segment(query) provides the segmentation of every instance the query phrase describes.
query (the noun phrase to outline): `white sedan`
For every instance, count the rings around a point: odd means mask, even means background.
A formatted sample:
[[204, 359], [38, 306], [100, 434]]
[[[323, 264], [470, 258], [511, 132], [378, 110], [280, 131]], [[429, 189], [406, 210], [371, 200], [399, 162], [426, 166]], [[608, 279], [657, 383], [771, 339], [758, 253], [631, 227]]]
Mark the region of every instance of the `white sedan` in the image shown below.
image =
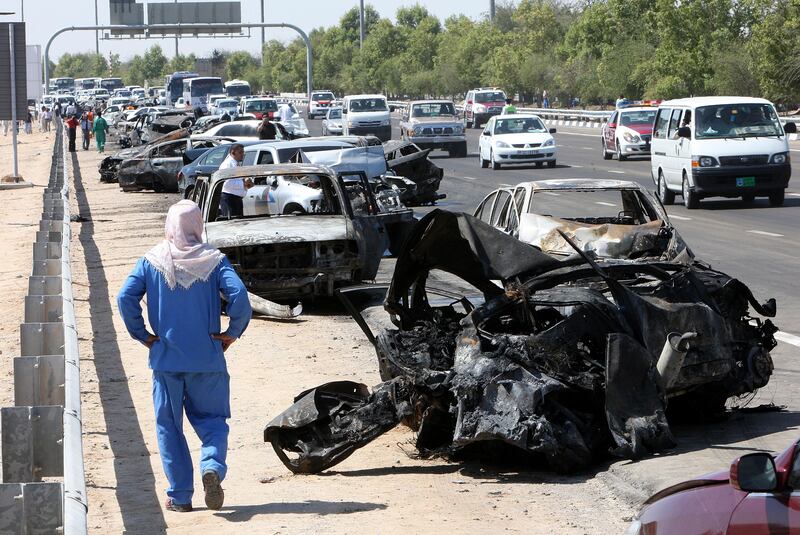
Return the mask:
[[298, 213], [312, 213], [318, 210], [323, 194], [318, 177], [314, 175], [292, 175], [288, 176], [278, 175], [273, 177], [271, 183], [264, 185], [255, 185], [248, 190], [243, 200], [243, 215], [247, 216], [287, 214]]
[[538, 116], [522, 114], [498, 115], [491, 118], [484, 129], [479, 139], [479, 158], [481, 167], [485, 168], [491, 165], [492, 169], [500, 169], [501, 165], [534, 163], [539, 167], [546, 161], [549, 167], [556, 167], [557, 149], [552, 135], [556, 130], [547, 128]]

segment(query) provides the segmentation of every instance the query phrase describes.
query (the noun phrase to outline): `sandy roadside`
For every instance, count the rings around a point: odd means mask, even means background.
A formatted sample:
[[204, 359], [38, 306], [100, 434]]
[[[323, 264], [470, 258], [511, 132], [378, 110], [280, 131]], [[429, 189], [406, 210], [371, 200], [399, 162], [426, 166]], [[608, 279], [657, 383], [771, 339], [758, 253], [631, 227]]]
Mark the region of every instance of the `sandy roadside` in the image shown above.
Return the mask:
[[[612, 496], [590, 475], [562, 477], [547, 473], [487, 471], [478, 466], [415, 459], [405, 453], [413, 451], [413, 433], [402, 427], [387, 433], [330, 471], [316, 476], [292, 476], [262, 440], [262, 427], [302, 390], [335, 379], [351, 379], [372, 385], [379, 382], [374, 352], [357, 326], [334, 305], [319, 307], [296, 322], [253, 321], [247, 333], [228, 353], [233, 408], [225, 507], [220, 512], [205, 511], [200, 483], [194, 499], [195, 512], [188, 515], [163, 511], [166, 484], [157, 451], [146, 350], [127, 336], [115, 305], [116, 292], [137, 258], [161, 238], [165, 210], [178, 196], [151, 193], [123, 194], [115, 184], [99, 184], [97, 152], [78, 152], [73, 210], [88, 220], [73, 226], [73, 274], [81, 349], [85, 456], [90, 508], [89, 523], [92, 533], [353, 533], [478, 533], [485, 532], [556, 533], [620, 533], [632, 509]], [[187, 421], [185, 425], [195, 460], [200, 447]]]
[[[19, 173], [28, 182], [32, 183], [35, 187], [20, 189], [0, 190], [3, 208], [0, 212], [0, 226], [3, 236], [3, 263], [0, 269], [0, 306], [3, 310], [3, 321], [0, 325], [0, 406], [12, 406], [14, 402], [13, 375], [13, 357], [20, 355], [20, 325], [24, 319], [24, 300], [28, 287], [28, 277], [32, 274], [33, 244], [36, 238], [43, 207], [42, 193], [49, 180], [54, 133], [40, 133], [36, 127], [31, 135], [19, 134], [18, 153]], [[12, 136], [10, 131], [7, 136], [0, 136], [0, 177], [13, 173], [12, 146]]]

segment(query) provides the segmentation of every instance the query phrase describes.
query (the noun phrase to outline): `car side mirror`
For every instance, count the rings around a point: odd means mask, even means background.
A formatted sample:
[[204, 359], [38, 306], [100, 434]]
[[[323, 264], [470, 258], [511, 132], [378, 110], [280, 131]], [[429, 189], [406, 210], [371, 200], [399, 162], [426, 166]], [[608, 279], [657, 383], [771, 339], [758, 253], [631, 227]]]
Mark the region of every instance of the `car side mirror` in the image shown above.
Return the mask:
[[737, 489], [746, 492], [773, 492], [777, 487], [777, 475], [775, 465], [772, 456], [766, 453], [751, 453], [738, 458], [731, 465], [729, 478], [732, 486]]
[[796, 123], [792, 122], [788, 122], [784, 125], [784, 129], [785, 133], [790, 134], [797, 133], [797, 128]]
[[554, 134], [556, 133], [556, 129], [554, 128], [550, 128], [549, 131], [550, 134]]
[[490, 136], [490, 133], [488, 131], [484, 130], [482, 133], [483, 136]]
[[680, 138], [690, 138], [691, 136], [691, 129], [687, 126], [683, 126], [678, 128], [677, 132], [677, 136]]

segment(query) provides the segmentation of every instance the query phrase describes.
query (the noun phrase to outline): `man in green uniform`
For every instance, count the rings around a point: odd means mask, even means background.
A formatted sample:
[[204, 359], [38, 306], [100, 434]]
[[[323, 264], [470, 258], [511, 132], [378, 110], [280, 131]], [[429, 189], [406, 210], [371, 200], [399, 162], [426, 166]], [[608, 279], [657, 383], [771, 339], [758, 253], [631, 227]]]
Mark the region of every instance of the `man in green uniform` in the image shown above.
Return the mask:
[[94, 121], [93, 126], [93, 131], [95, 136], [97, 147], [99, 153], [104, 153], [104, 149], [106, 138], [106, 131], [108, 130], [108, 126], [106, 121], [102, 116], [102, 112], [98, 111], [97, 116]]
[[505, 100], [506, 104], [503, 108], [501, 114], [504, 115], [515, 114], [517, 111], [516, 107], [513, 105], [512, 100], [511, 98], [508, 98]]

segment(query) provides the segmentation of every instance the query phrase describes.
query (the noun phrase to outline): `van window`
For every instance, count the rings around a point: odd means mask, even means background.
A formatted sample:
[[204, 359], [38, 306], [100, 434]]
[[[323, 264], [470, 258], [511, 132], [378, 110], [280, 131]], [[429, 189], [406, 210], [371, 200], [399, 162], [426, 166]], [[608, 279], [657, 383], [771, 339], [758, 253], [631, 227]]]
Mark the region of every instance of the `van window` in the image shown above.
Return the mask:
[[672, 110], [668, 108], [661, 108], [658, 113], [658, 115], [655, 122], [655, 126], [653, 134], [653, 138], [666, 138], [669, 122], [669, 118]]
[[668, 138], [673, 138], [675, 135], [679, 126], [679, 120], [681, 115], [682, 109], [674, 109], [671, 116], [669, 128], [668, 133]]

